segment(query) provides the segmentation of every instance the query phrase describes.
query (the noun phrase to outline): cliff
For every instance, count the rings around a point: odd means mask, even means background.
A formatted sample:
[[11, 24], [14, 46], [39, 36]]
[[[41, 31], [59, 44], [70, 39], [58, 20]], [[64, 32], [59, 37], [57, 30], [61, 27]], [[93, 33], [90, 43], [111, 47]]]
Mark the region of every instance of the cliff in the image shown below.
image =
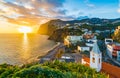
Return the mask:
[[[80, 35], [82, 33], [80, 29], [81, 27], [85, 28], [84, 27], [86, 28], [86, 26], [88, 30], [88, 28], [91, 29], [93, 30], [91, 31], [98, 30], [111, 30], [116, 28], [116, 26], [120, 25], [120, 19], [108, 19], [92, 18], [89, 18], [81, 20], [63, 21], [59, 19], [55, 20], [51, 20], [47, 22], [46, 23], [41, 25], [38, 31], [38, 33], [43, 35], [47, 35], [51, 36], [48, 38], [56, 41], [62, 41], [63, 38], [67, 35], [71, 33], [71, 32], [76, 35], [78, 34]], [[82, 26], [78, 26], [78, 29], [72, 29], [73, 28], [77, 25], [74, 24], [82, 24]], [[72, 27], [70, 30], [69, 26]], [[77, 32], [75, 31], [77, 30]]]

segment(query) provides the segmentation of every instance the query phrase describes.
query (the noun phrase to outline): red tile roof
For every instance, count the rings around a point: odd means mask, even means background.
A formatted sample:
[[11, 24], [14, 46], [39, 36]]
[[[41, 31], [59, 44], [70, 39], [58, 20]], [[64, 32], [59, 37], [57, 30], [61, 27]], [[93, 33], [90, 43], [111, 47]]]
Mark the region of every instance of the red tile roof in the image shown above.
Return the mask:
[[102, 68], [101, 72], [103, 72], [107, 74], [109, 74], [110, 78], [120, 78], [120, 68], [107, 63], [103, 62], [102, 64]]
[[84, 65], [89, 66], [91, 66], [87, 63], [90, 63], [90, 59], [86, 57], [83, 57], [84, 61], [88, 62]]
[[116, 50], [120, 50], [120, 46], [114, 46], [113, 49]]
[[[102, 72], [109, 75], [110, 78], [120, 78], [120, 68], [112, 65], [108, 63], [102, 62], [102, 67], [101, 72]], [[83, 61], [90, 62], [90, 58], [84, 57], [83, 59], [85, 60]], [[88, 64], [85, 65], [88, 66]]]
[[91, 63], [90, 62], [90, 58], [84, 57], [83, 56], [84, 61]]

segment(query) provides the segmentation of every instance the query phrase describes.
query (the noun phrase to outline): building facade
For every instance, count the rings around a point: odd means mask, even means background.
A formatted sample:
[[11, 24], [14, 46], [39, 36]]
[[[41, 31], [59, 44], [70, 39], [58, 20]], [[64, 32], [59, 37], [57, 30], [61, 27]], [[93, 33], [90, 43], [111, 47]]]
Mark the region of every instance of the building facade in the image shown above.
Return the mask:
[[81, 36], [76, 36], [72, 35], [74, 36], [70, 35], [72, 36], [67, 36], [64, 40], [64, 45], [67, 45], [68, 46], [72, 44], [76, 44], [78, 42], [83, 40], [83, 37]]
[[115, 43], [111, 43], [107, 44], [106, 48], [107, 46], [107, 53], [109, 56], [109, 57], [118, 61], [120, 61], [120, 45], [114, 44]]
[[95, 43], [94, 44], [92, 51], [90, 53], [90, 67], [96, 69], [97, 73], [98, 72], [101, 70], [102, 66], [102, 55], [97, 44], [97, 42]]

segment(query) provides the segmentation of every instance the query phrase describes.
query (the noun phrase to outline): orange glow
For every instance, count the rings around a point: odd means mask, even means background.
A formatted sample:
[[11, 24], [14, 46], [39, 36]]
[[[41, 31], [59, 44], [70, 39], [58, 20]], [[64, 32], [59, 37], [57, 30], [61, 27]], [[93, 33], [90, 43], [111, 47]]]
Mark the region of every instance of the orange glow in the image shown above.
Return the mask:
[[32, 28], [24, 26], [20, 27], [19, 30], [18, 28], [19, 32], [24, 33], [32, 33]]

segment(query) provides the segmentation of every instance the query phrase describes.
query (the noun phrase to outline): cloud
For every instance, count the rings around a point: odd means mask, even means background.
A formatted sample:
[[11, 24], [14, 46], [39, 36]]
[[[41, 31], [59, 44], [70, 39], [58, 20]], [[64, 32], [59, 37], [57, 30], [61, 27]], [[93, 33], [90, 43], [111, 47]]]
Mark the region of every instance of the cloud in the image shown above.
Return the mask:
[[120, 0], [119, 0], [118, 5], [118, 7], [117, 12], [120, 13]]
[[60, 17], [65, 16], [66, 12], [66, 10], [62, 8], [63, 6], [63, 2], [64, 4], [65, 0], [28, 0], [30, 1], [26, 0], [12, 0], [8, 1], [4, 0], [1, 0], [0, 3], [0, 15], [4, 16], [4, 18], [8, 20], [8, 22], [21, 25], [30, 25], [32, 26], [40, 23], [42, 19], [43, 20], [48, 20], [56, 18], [58, 16]]
[[119, 13], [120, 13], [120, 8], [116, 11]]
[[94, 8], [96, 6], [93, 4], [85, 4], [89, 7]]
[[84, 3], [88, 3], [90, 1], [88, 0], [84, 0]]
[[87, 6], [91, 8], [94, 8], [95, 6], [95, 4], [93, 4], [89, 1], [91, 0], [84, 0], [84, 2], [86, 5]]

